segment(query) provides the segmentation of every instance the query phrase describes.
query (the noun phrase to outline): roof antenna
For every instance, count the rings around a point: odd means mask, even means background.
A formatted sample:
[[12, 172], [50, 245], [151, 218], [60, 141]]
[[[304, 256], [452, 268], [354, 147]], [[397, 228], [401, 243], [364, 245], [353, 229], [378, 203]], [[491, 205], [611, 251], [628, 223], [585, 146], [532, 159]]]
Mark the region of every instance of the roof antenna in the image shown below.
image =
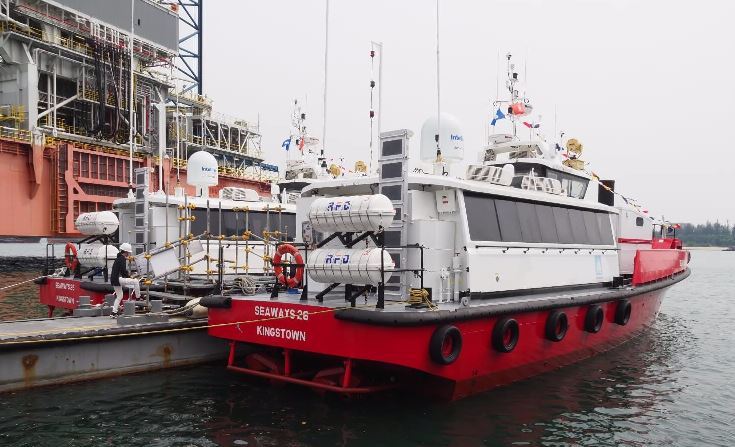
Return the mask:
[[436, 70], [437, 74], [436, 78], [437, 82], [437, 130], [435, 135], [435, 139], [437, 148], [437, 157], [436, 162], [439, 163], [442, 161], [440, 142], [441, 116], [441, 107], [440, 84], [440, 56], [439, 52], [440, 48], [439, 32], [440, 20], [440, 0], [436, 0]]
[[325, 153], [326, 141], [327, 117], [327, 98], [328, 76], [328, 55], [329, 33], [329, 0], [326, 0], [325, 15], [325, 37], [324, 60], [324, 79], [323, 102], [323, 122], [322, 143], [322, 147], [320, 155], [321, 163], [322, 167], [326, 167]]

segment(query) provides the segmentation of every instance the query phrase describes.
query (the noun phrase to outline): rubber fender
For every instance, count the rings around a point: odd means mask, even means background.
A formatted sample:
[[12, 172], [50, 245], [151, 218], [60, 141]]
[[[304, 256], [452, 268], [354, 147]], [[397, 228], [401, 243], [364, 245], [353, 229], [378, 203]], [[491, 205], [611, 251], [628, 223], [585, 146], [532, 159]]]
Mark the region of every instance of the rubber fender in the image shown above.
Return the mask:
[[545, 328], [545, 335], [547, 339], [556, 342], [563, 340], [568, 330], [568, 319], [565, 313], [560, 310], [553, 310], [548, 315]]
[[630, 319], [632, 310], [632, 306], [629, 300], [620, 300], [617, 305], [615, 313], [615, 323], [622, 326], [626, 325]]
[[45, 276], [41, 277], [40, 277], [33, 280], [34, 283], [38, 285], [42, 285], [47, 283], [47, 277]]
[[604, 314], [603, 310], [601, 306], [595, 304], [590, 306], [587, 311], [585, 318], [584, 327], [586, 331], [591, 333], [595, 333], [599, 332], [603, 324], [604, 320]]
[[211, 295], [200, 298], [199, 305], [209, 308], [223, 308], [227, 309], [231, 308], [232, 297], [230, 297], [219, 295]]
[[462, 338], [461, 333], [457, 327], [449, 325], [445, 325], [437, 328], [432, 335], [429, 344], [429, 353], [432, 360], [436, 363], [442, 365], [448, 365], [456, 361], [460, 354], [462, 347]]
[[519, 339], [519, 324], [515, 319], [506, 317], [500, 320], [496, 323], [492, 333], [492, 346], [498, 351], [504, 353], [512, 352], [515, 348]]

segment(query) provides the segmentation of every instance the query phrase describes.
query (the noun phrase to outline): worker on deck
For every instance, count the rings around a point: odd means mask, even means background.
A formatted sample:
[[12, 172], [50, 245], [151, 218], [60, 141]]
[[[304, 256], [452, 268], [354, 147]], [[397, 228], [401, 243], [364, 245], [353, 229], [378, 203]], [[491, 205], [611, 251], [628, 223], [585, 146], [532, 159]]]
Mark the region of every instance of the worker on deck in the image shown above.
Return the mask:
[[133, 294], [137, 297], [140, 297], [140, 286], [138, 280], [131, 278], [127, 270], [127, 258], [133, 250], [129, 243], [124, 243], [119, 246], [119, 252], [115, 260], [111, 270], [110, 282], [114, 289], [116, 297], [111, 314], [111, 318], [117, 318], [119, 307], [124, 295], [123, 288], [132, 288], [131, 299]]

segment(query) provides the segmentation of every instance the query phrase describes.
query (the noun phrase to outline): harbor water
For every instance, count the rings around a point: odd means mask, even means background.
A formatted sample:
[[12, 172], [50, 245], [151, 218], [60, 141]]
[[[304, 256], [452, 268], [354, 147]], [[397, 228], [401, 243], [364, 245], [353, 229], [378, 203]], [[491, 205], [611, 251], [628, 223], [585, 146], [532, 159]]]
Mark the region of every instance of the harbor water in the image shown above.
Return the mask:
[[[735, 310], [735, 252], [694, 251], [692, 255], [692, 276], [670, 289], [654, 326], [640, 337], [615, 350], [571, 366], [457, 402], [441, 404], [399, 394], [348, 400], [290, 386], [278, 386], [227, 372], [221, 363], [30, 390], [0, 395], [0, 446], [434, 446], [563, 446], [570, 445], [623, 446], [665, 445], [686, 446], [735, 446], [735, 383], [732, 369], [735, 364]], [[0, 293], [0, 316], [2, 320], [45, 316], [45, 308], [37, 304], [36, 285], [30, 284]], [[36, 277], [38, 270], [23, 270], [22, 266], [0, 272], [0, 287]]]

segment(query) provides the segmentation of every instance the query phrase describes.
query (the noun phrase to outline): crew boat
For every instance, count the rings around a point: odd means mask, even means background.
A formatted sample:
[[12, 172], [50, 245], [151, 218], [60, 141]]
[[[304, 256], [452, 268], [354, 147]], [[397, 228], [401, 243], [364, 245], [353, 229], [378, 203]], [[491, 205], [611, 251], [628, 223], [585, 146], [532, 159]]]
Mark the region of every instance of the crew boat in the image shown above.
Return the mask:
[[[516, 133], [492, 135], [479, 154], [479, 163], [469, 165], [462, 176], [451, 175], [451, 162], [464, 159], [463, 137], [457, 121], [446, 114], [426, 121], [421, 132], [421, 158], [434, 162], [431, 173], [409, 168], [410, 129], [381, 133], [377, 175], [323, 180], [307, 184], [296, 204], [297, 241], [276, 244], [275, 253], [293, 255], [292, 261], [273, 258], [279, 281], [268, 293], [235, 293], [207, 296], [200, 302], [209, 308], [209, 335], [231, 341], [227, 369], [253, 376], [345, 394], [369, 393], [399, 387], [447, 399], [456, 399], [560, 367], [609, 350], [634, 337], [653, 323], [668, 289], [689, 275], [689, 255], [665, 222], [656, 223], [641, 209], [615, 192], [613, 181], [603, 181], [584, 170], [581, 142], [571, 139], [563, 151], [536, 134], [523, 141]], [[514, 126], [527, 114], [530, 105], [513, 87], [518, 74], [509, 71], [510, 100], [502, 104]], [[237, 345], [249, 345], [248, 355], [240, 357]]]

